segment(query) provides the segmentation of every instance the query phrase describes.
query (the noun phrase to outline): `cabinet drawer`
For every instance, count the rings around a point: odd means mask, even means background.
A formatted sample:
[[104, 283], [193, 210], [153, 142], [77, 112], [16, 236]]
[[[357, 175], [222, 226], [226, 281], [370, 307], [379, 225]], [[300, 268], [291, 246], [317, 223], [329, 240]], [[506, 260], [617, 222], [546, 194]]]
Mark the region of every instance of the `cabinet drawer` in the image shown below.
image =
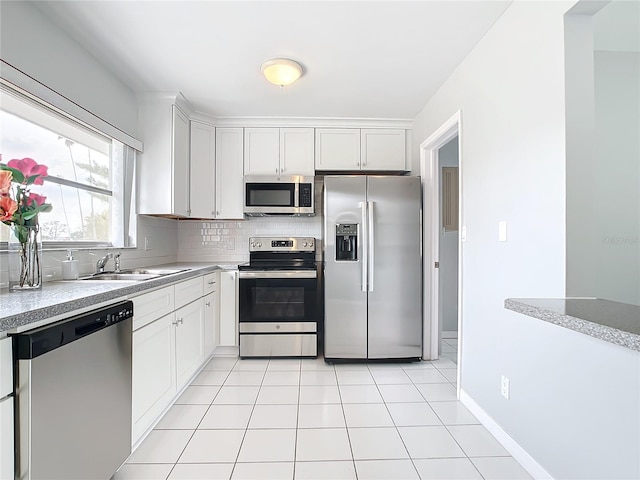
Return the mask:
[[217, 291], [217, 272], [213, 272], [205, 275], [204, 276], [203, 286], [204, 290], [204, 295]]
[[13, 390], [13, 372], [12, 349], [12, 343], [10, 338], [7, 337], [0, 340], [0, 398], [10, 394]]
[[136, 330], [161, 317], [171, 312], [175, 309], [175, 300], [174, 287], [170, 286], [132, 298], [134, 305], [134, 311], [133, 330]]
[[177, 309], [203, 296], [203, 275], [195, 278], [185, 281], [175, 285], [175, 308]]

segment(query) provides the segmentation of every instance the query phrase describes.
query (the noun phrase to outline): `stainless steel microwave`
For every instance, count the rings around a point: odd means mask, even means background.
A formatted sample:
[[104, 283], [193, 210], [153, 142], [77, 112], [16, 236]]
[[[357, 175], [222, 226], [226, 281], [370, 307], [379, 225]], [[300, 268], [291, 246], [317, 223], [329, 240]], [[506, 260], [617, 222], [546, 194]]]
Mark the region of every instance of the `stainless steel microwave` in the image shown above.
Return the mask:
[[295, 216], [311, 216], [315, 215], [314, 206], [314, 176], [244, 176], [244, 215], [251, 216], [286, 215]]

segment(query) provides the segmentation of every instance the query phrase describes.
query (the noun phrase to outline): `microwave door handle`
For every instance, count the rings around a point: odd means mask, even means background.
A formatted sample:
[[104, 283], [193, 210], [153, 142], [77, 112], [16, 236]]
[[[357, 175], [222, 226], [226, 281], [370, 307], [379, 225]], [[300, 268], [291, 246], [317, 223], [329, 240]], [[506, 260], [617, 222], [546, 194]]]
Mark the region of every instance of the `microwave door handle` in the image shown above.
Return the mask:
[[360, 260], [361, 264], [361, 289], [363, 292], [367, 292], [368, 270], [368, 249], [366, 239], [367, 231], [366, 227], [367, 221], [367, 202], [358, 202], [361, 209], [361, 223], [360, 228], [358, 234], [362, 237], [363, 241], [361, 243], [363, 251], [363, 254]]
[[368, 205], [368, 232], [367, 236], [368, 244], [369, 256], [368, 256], [370, 264], [368, 270], [369, 277], [368, 278], [368, 290], [373, 293], [374, 287], [374, 282], [375, 246], [374, 216], [374, 202], [369, 200]]

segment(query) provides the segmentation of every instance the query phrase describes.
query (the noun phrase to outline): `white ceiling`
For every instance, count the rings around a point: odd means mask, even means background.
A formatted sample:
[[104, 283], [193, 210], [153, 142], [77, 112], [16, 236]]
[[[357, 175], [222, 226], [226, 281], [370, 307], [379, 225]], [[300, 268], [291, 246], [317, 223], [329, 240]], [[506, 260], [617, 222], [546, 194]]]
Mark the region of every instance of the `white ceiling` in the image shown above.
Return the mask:
[[[270, 117], [381, 118], [413, 119], [431, 97], [509, 5], [510, 1], [449, 0], [435, 1], [236, 1], [74, 1], [36, 2], [41, 10], [70, 34], [135, 91], [180, 91], [197, 111], [217, 117], [257, 116]], [[281, 90], [267, 82], [260, 74], [260, 63], [272, 57], [289, 57], [304, 65], [304, 74], [298, 82]]]

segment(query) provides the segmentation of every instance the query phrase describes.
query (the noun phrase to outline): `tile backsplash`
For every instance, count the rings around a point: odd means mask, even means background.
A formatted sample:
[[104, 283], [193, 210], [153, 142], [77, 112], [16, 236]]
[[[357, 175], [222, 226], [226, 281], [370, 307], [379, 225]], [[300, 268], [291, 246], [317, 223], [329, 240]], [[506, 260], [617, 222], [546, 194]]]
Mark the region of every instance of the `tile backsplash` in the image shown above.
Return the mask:
[[249, 237], [255, 237], [282, 236], [313, 237], [318, 240], [316, 249], [319, 255], [322, 251], [322, 215], [311, 217], [255, 217], [240, 221], [180, 221], [178, 235], [178, 261], [189, 261], [227, 263], [243, 263], [249, 261]]

